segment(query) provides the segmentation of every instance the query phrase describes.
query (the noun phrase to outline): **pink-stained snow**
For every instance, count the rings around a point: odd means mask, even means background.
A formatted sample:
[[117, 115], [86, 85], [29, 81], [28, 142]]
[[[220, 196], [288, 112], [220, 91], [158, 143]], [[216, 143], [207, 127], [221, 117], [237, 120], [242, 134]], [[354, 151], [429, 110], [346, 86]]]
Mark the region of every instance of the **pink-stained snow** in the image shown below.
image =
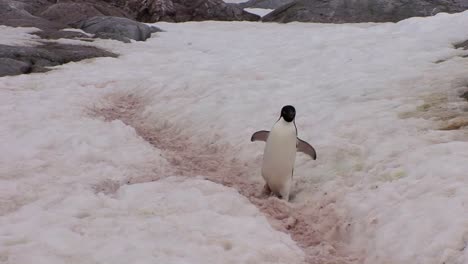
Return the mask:
[[[468, 39], [468, 12], [453, 15], [441, 14], [428, 18], [413, 18], [398, 23], [341, 25], [311, 24], [268, 24], [245, 22], [158, 23], [166, 32], [158, 33], [146, 42], [122, 43], [110, 40], [99, 40], [92, 44], [123, 54], [118, 58], [99, 58], [58, 66], [52, 72], [0, 78], [0, 260], [7, 263], [47, 262], [106, 263], [302, 263], [355, 263], [378, 264], [423, 263], [462, 264], [468, 262], [468, 176], [468, 156], [467, 103], [457, 95], [467, 90], [468, 51], [454, 48], [454, 44]], [[315, 162], [299, 153], [296, 163], [292, 200], [288, 203], [262, 194], [261, 162], [264, 143], [250, 141], [251, 133], [261, 129], [270, 129], [284, 104], [293, 104], [297, 111], [296, 122], [300, 137], [316, 147], [318, 158]], [[18, 33], [17, 45], [27, 37]], [[13, 32], [11, 28], [1, 27], [0, 32]], [[69, 43], [80, 43], [75, 40], [60, 40]]]

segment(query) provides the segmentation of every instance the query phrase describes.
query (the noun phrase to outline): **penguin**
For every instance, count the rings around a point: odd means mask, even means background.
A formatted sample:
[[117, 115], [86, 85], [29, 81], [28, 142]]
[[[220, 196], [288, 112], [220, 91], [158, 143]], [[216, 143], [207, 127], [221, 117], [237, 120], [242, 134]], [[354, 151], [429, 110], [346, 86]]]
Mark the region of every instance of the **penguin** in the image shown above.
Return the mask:
[[269, 193], [272, 192], [283, 199], [289, 202], [290, 191], [292, 183], [296, 153], [301, 152], [307, 154], [315, 161], [317, 157], [315, 149], [307, 142], [297, 137], [298, 133], [295, 121], [296, 109], [291, 105], [287, 105], [282, 107], [280, 116], [273, 126], [271, 131], [263, 130], [258, 131], [252, 134], [251, 138], [251, 142], [258, 141], [262, 141], [266, 142], [264, 150], [263, 161], [261, 173], [266, 182], [265, 187], [265, 191]]

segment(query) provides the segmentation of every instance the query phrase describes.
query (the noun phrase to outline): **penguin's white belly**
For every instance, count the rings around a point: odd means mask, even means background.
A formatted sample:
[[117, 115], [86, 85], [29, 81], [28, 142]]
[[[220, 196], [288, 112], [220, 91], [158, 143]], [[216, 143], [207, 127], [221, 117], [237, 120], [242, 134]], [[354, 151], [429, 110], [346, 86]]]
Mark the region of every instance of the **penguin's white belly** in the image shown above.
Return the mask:
[[297, 139], [295, 127], [291, 124], [285, 124], [282, 122], [274, 126], [267, 139], [264, 153], [262, 171], [262, 175], [269, 187], [272, 191], [278, 193], [285, 188], [289, 188], [289, 186], [294, 166], [296, 154], [296, 147]]

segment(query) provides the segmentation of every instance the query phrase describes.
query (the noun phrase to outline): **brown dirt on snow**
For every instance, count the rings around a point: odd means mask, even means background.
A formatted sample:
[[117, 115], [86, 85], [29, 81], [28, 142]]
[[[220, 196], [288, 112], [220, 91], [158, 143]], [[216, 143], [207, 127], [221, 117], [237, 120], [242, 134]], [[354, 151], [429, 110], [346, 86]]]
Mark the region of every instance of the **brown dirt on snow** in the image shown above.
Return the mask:
[[[154, 124], [145, 118], [142, 114], [146, 103], [145, 98], [132, 94], [111, 94], [105, 100], [105, 106], [92, 108], [90, 113], [94, 116], [103, 118], [107, 121], [120, 120], [127, 125], [133, 127], [139, 136], [161, 151], [180, 176], [203, 176], [208, 180], [234, 188], [241, 194], [245, 196], [265, 214], [273, 227], [278, 230], [289, 234], [303, 249], [306, 254], [306, 262], [317, 264], [332, 264], [361, 263], [363, 258], [360, 254], [351, 254], [344, 251], [349, 223], [337, 211], [335, 207], [335, 200], [332, 195], [324, 195], [323, 199], [306, 204], [288, 203], [275, 197], [269, 197], [262, 192], [263, 186], [257, 182], [248, 179], [248, 172], [252, 170], [258, 170], [258, 162], [245, 163], [235, 158], [233, 148], [227, 144], [213, 143], [202, 143], [184, 133], [177, 125], [166, 122], [158, 124]], [[160, 179], [162, 175], [151, 175], [128, 179], [128, 184], [147, 182]], [[96, 189], [114, 190], [115, 186], [106, 188], [104, 183]]]

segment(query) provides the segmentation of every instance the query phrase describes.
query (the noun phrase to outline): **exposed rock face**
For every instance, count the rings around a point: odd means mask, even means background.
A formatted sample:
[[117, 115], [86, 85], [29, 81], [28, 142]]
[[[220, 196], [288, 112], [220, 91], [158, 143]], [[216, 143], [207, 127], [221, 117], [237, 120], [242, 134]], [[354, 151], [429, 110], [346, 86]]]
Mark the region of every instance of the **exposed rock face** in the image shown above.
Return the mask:
[[450, 13], [461, 12], [465, 10], [463, 6], [467, 0], [369, 0], [297, 0], [289, 4], [284, 5], [263, 17], [262, 21], [267, 22], [280, 22], [285, 23], [294, 21], [307, 22], [336, 23], [380, 22], [396, 22], [410, 17], [421, 16], [429, 16], [434, 15], [440, 12], [446, 12]]
[[468, 101], [468, 91], [465, 92], [460, 95], [461, 98], [463, 98]]
[[293, 2], [295, 0], [249, 0], [249, 1], [241, 3], [238, 4], [239, 7], [244, 8], [257, 8], [272, 9], [276, 9], [286, 4]]
[[29, 1], [26, 3], [20, 1], [8, 0], [0, 0], [0, 25], [4, 25], [17, 27], [18, 26], [43, 28], [52, 29], [64, 28], [62, 24], [53, 22], [32, 14], [48, 3], [47, 1]]
[[460, 43], [454, 44], [454, 46], [456, 49], [461, 48], [467, 50], [468, 48], [468, 40], [465, 41]]
[[150, 37], [152, 32], [161, 31], [145, 24], [134, 21], [133, 20], [121, 17], [100, 16], [96, 16], [82, 21], [76, 24], [77, 27], [88, 33], [97, 34], [98, 37], [116, 39], [125, 42], [130, 42], [130, 38], [137, 41], [143, 41]]
[[[162, 31], [129, 19], [130, 15], [121, 8], [114, 5], [119, 4], [108, 1], [72, 0], [53, 3], [46, 0], [0, 0], [0, 25], [36, 27], [44, 31], [35, 34], [48, 39], [69, 38], [88, 38], [88, 36], [78, 33], [65, 32], [58, 30], [68, 27], [82, 28], [86, 31], [95, 34], [96, 38], [114, 39], [125, 42], [130, 42], [130, 39], [141, 40], [146, 40], [153, 32]], [[95, 17], [103, 17], [99, 19]]]
[[32, 47], [0, 45], [0, 76], [12, 75], [33, 72], [43, 72], [49, 70], [44, 67], [50, 66], [54, 66], [73, 61], [79, 61], [85, 59], [97, 57], [117, 57], [116, 54], [90, 46], [73, 45], [53, 43], [44, 43], [43, 45]]
[[8, 58], [0, 58], [0, 77], [5, 76], [12, 75], [16, 75], [25, 73], [29, 73], [31, 70], [31, 65], [27, 63], [20, 61]]
[[198, 21], [208, 20], [229, 21], [239, 21], [243, 20], [252, 21], [257, 21], [261, 18], [254, 14], [249, 13], [234, 5], [224, 3], [222, 0], [149, 0], [145, 1], [137, 0], [130, 0], [124, 5], [130, 10], [135, 13], [137, 20], [145, 22], [153, 22], [162, 21], [175, 22]]
[[112, 6], [105, 3], [98, 3], [76, 2], [78, 3], [70, 2], [59, 3], [48, 6], [45, 10], [41, 12], [39, 16], [46, 19], [63, 24], [68, 25], [73, 25], [77, 23], [82, 20], [97, 16], [108, 16], [125, 17], [129, 17], [126, 13], [117, 8]]
[[88, 37], [69, 33], [64, 33], [57, 30], [69, 27], [80, 28], [89, 33], [93, 33], [95, 38], [113, 39], [129, 43], [133, 39], [139, 41], [145, 40], [153, 33], [161, 30], [130, 20], [135, 19], [146, 22], [166, 21], [173, 22], [212, 20], [230, 21], [235, 20], [243, 20], [258, 21], [261, 17], [249, 13], [234, 5], [229, 5], [220, 0], [85, 0], [0, 0], [0, 25], [36, 27], [42, 29], [44, 33], [38, 33], [39, 36], [44, 36], [49, 39], [55, 39], [63, 37], [72, 38], [70, 37], [84, 38]]

